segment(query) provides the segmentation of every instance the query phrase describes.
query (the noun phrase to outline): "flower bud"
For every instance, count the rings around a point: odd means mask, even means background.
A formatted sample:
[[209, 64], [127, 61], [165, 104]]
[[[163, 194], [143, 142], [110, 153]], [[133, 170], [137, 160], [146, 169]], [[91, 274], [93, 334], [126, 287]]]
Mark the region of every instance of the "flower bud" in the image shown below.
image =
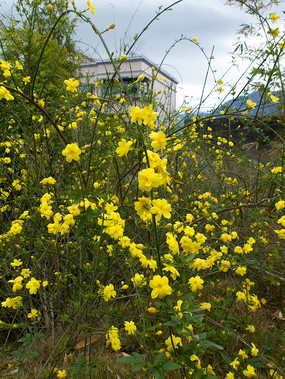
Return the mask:
[[146, 310], [150, 313], [153, 314], [157, 312], [157, 311], [154, 307], [150, 307]]
[[53, 8], [52, 4], [48, 4], [47, 7], [48, 11], [52, 13], [53, 13]]
[[140, 82], [144, 80], [145, 76], [144, 78], [144, 75], [140, 74], [142, 75], [139, 75], [136, 81], [136, 82]]

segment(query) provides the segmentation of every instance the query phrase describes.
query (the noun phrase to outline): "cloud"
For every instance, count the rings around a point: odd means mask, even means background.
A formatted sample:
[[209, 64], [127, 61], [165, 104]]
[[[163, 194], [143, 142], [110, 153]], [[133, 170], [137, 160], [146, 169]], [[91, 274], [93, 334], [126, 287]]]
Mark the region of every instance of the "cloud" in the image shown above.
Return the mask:
[[[178, 97], [178, 104], [182, 101], [184, 94], [196, 99], [200, 97], [208, 70], [207, 82], [204, 92], [209, 93], [215, 84], [214, 77], [220, 79], [231, 66], [231, 53], [237, 37], [236, 33], [240, 24], [252, 21], [250, 16], [242, 12], [239, 8], [225, 5], [223, 0], [184, 0], [172, 7], [172, 11], [166, 11], [150, 25], [137, 42], [133, 50], [134, 54], [147, 56], [152, 62], [159, 64], [167, 54], [163, 65], [163, 69], [179, 80]], [[90, 12], [85, 13], [100, 31], [104, 30], [112, 23], [116, 24], [115, 29], [107, 31], [103, 36], [110, 51], [116, 55], [120, 55], [125, 44], [129, 46], [133, 43], [135, 35], [140, 33], [143, 29], [157, 14], [160, 4], [164, 7], [171, 5], [172, 1], [164, 0], [94, 0], [93, 4], [97, 13], [94, 17]], [[80, 48], [88, 48], [88, 54], [95, 59], [107, 59], [107, 54], [99, 38], [88, 24], [79, 23], [76, 39], [80, 42]], [[225, 93], [240, 75], [242, 69], [232, 68], [223, 80], [226, 88]], [[199, 41], [199, 46], [185, 40], [178, 43], [168, 52], [169, 49], [182, 35], [192, 40], [195, 36]], [[81, 10], [87, 9], [86, 0], [74, 0]], [[214, 59], [210, 60], [214, 75], [209, 69], [208, 62], [204, 55], [210, 58], [214, 46]], [[13, 0], [6, 0], [6, 9], [10, 9]], [[216, 102], [219, 97], [215, 96], [211, 101]], [[203, 53], [199, 48], [203, 48]]]

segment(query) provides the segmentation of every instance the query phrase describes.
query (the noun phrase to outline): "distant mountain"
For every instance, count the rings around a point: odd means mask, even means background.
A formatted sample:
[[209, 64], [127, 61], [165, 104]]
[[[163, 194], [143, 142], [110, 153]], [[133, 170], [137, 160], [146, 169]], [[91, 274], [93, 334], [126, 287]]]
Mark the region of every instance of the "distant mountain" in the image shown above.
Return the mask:
[[[229, 100], [223, 104], [215, 110], [214, 115], [220, 114], [221, 111], [229, 112], [230, 111], [242, 112], [243, 109], [248, 108], [247, 116], [255, 116], [258, 111], [258, 116], [262, 117], [263, 116], [284, 114], [284, 108], [282, 104], [282, 91], [276, 91], [271, 94], [280, 100], [277, 102], [272, 102], [271, 98], [267, 96], [263, 96], [259, 91], [255, 91], [245, 96], [241, 96], [233, 100]], [[254, 109], [249, 107], [247, 103], [248, 99], [249, 100], [256, 104]], [[259, 105], [261, 101], [261, 105]]]

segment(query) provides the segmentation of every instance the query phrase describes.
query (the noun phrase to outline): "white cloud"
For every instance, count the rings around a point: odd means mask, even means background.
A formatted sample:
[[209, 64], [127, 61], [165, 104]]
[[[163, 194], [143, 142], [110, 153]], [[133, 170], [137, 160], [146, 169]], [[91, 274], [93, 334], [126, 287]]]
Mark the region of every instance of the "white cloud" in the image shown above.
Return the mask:
[[[211, 62], [217, 80], [221, 78], [231, 65], [231, 53], [233, 49], [233, 44], [237, 37], [236, 33], [240, 24], [251, 20], [249, 15], [244, 13], [238, 8], [225, 5], [223, 0], [184, 0], [170, 10], [162, 14], [159, 19], [154, 21], [138, 41], [134, 49], [135, 53], [144, 55], [155, 63], [159, 64], [170, 47], [182, 34], [191, 39], [196, 36], [199, 41], [199, 46], [203, 47], [205, 53], [209, 57], [214, 46], [214, 58]], [[94, 0], [93, 4], [97, 13], [94, 17], [89, 11], [88, 15], [99, 30], [104, 30], [112, 23], [116, 24], [115, 29], [107, 32], [103, 35], [110, 50], [119, 56], [123, 43], [131, 44], [135, 35], [140, 32], [155, 15], [160, 4], [167, 8], [173, 1], [165, 0]], [[184, 94], [190, 97], [193, 104], [200, 97], [208, 67], [207, 61], [197, 46], [187, 41], [181, 41], [169, 53], [164, 62], [163, 68], [179, 80], [178, 103], [181, 103]], [[104, 60], [107, 56], [98, 37], [89, 25], [80, 23], [78, 28], [77, 39], [81, 41], [81, 47], [86, 48], [89, 44], [89, 54], [97, 59], [101, 56]], [[241, 74], [242, 68], [230, 70], [223, 80], [225, 84], [225, 90], [223, 94], [227, 92]], [[205, 89], [205, 95], [212, 89], [215, 83], [210, 71]], [[87, 8], [85, 0], [75, 0], [82, 10]], [[2, 8], [6, 3], [6, 9], [10, 9], [12, 0], [1, 1]], [[216, 103], [218, 99], [217, 95], [211, 98], [210, 104]]]

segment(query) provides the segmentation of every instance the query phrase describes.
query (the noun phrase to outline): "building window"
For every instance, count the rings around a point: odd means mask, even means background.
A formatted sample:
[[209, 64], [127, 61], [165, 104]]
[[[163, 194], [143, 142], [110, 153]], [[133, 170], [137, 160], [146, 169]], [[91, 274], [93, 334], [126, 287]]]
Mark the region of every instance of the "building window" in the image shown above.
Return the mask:
[[132, 98], [138, 98], [142, 97], [148, 93], [149, 89], [149, 80], [145, 78], [142, 82], [135, 83], [136, 78], [128, 78], [130, 77], [125, 78], [123, 77], [121, 82], [119, 86], [110, 83], [110, 79], [103, 79], [103, 83], [101, 88], [101, 92], [103, 97], [107, 96], [112, 97], [116, 95], [127, 96], [127, 94]]

